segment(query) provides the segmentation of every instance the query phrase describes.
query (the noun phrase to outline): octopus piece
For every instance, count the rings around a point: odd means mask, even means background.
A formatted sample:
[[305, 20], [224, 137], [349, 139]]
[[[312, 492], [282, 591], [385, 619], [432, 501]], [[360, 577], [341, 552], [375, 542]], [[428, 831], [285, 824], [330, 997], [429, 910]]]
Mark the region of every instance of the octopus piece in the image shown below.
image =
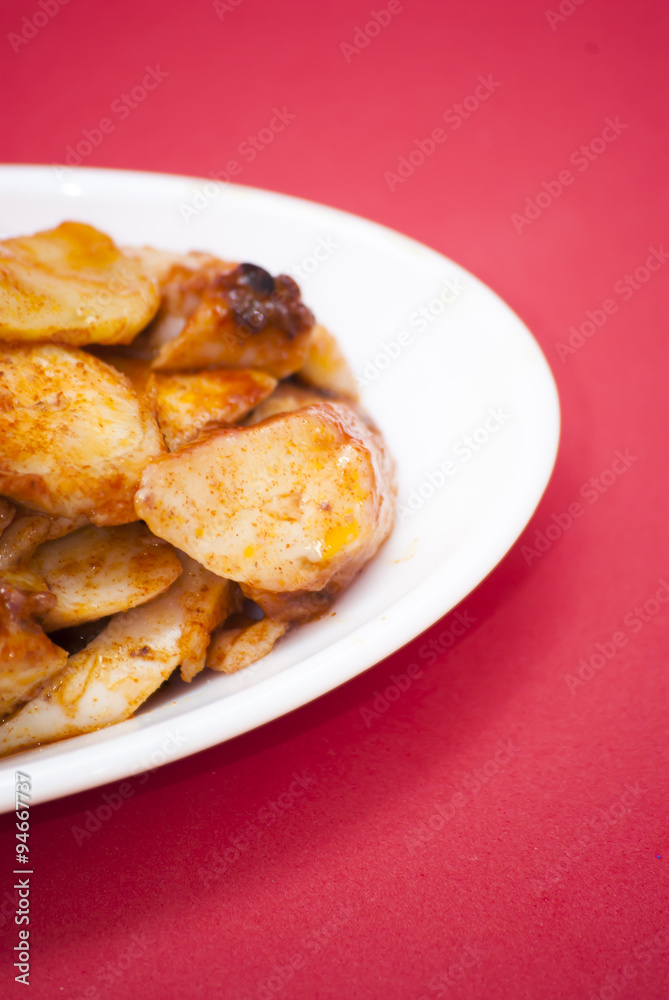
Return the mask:
[[[39, 686], [62, 669], [67, 658], [66, 651], [55, 645], [45, 634], [38, 621], [55, 602], [55, 598], [45, 590], [39, 590], [39, 582], [21, 575], [3, 574], [0, 578], [0, 669], [0, 718], [31, 698]], [[32, 590], [36, 583], [38, 590]]]
[[128, 343], [154, 317], [159, 305], [158, 286], [138, 260], [129, 258], [118, 248], [110, 237], [91, 226], [75, 222], [64, 222], [56, 228], [25, 237], [12, 238], [0, 242], [0, 340], [25, 342], [48, 341], [79, 346], [90, 343]]
[[220, 259], [211, 254], [201, 252], [175, 253], [158, 250], [148, 247], [123, 249], [127, 255], [138, 260], [158, 284], [161, 298], [159, 310], [150, 324], [133, 342], [132, 349], [135, 354], [151, 359], [159, 348], [180, 333], [201, 302], [204, 293], [218, 275], [232, 271], [237, 265]]
[[301, 301], [298, 287], [291, 277], [280, 275], [275, 279], [266, 270], [245, 262], [230, 272], [217, 275], [210, 283], [197, 307], [180, 333], [161, 347], [153, 363], [154, 370], [164, 371], [183, 371], [215, 366], [261, 369], [278, 379], [284, 378], [301, 368], [307, 358], [314, 317]]
[[9, 527], [16, 513], [16, 507], [7, 500], [1, 497], [0, 498], [0, 535]]
[[54, 606], [47, 610], [42, 619], [43, 628], [48, 632], [99, 619], [143, 604], [165, 591], [181, 574], [182, 568], [177, 554], [172, 547], [153, 536], [143, 524], [137, 523], [112, 527], [87, 526], [65, 537], [41, 544], [26, 567], [40, 576], [56, 599]]
[[[291, 413], [276, 415], [254, 426], [222, 429], [146, 466], [135, 499], [137, 513], [157, 536], [165, 538], [219, 575], [239, 582], [243, 590], [269, 615], [276, 618], [274, 602], [286, 608], [285, 616], [298, 619], [309, 615], [301, 601], [303, 595], [325, 590], [333, 595], [354, 578], [386, 538], [392, 527], [395, 495], [394, 470], [379, 432], [351, 404], [322, 402]], [[290, 596], [298, 598], [291, 607]]]
[[170, 300], [171, 296], [178, 295], [183, 286], [183, 278], [195, 275], [201, 275], [207, 280], [214, 274], [233, 269], [237, 265], [225, 261], [208, 252], [192, 251], [182, 253], [157, 249], [149, 246], [137, 247], [123, 246], [121, 251], [131, 259], [139, 263], [144, 271], [155, 281], [163, 298]]
[[216, 369], [192, 374], [154, 374], [147, 391], [154, 401], [154, 412], [170, 452], [195, 439], [202, 432], [212, 427], [235, 423], [242, 418], [273, 391], [277, 384], [276, 379], [262, 371], [239, 369]]
[[218, 578], [187, 556], [182, 556], [183, 572], [167, 591], [144, 605], [114, 616], [105, 629], [82, 650], [70, 658], [62, 670], [41, 687], [38, 694], [0, 725], [0, 755], [88, 732], [127, 719], [169, 676], [180, 663], [195, 673], [203, 666], [211, 630], [218, 626], [227, 612], [228, 581]]
[[0, 538], [0, 571], [12, 569], [25, 565], [39, 545], [46, 541], [67, 535], [87, 522], [85, 518], [54, 517], [15, 507], [16, 515]]
[[32, 346], [0, 344], [0, 491], [10, 499], [52, 515], [74, 518], [82, 516], [97, 524], [119, 524], [136, 520], [132, 498], [144, 466], [166, 449], [154, 417], [141, 402], [125, 376], [82, 350], [50, 344]]

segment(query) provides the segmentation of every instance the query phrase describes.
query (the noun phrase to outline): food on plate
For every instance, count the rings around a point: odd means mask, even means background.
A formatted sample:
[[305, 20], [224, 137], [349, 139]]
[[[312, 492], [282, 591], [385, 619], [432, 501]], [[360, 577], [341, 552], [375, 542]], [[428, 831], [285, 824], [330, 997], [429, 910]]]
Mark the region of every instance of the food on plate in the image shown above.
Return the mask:
[[205, 669], [232, 675], [267, 655], [291, 629], [325, 612], [377, 551], [392, 530], [395, 501], [394, 466], [380, 432], [359, 405], [355, 380], [333, 335], [315, 321], [292, 278], [202, 252], [175, 253], [147, 247], [117, 247], [109, 236], [83, 223], [66, 222], [52, 230], [0, 243], [0, 755], [92, 731], [126, 719], [178, 669], [187, 683]]
[[388, 535], [392, 521], [392, 470], [379, 434], [349, 403], [323, 401], [289, 413], [278, 414], [253, 426], [220, 429], [146, 467], [134, 500], [137, 512], [154, 534], [171, 542], [217, 574], [233, 580], [269, 614], [287, 596], [285, 618], [305, 617], [304, 611], [296, 612], [295, 595], [303, 595], [308, 607], [310, 595], [326, 591], [335, 594], [354, 577]]
[[211, 669], [227, 673], [234, 673], [252, 664], [270, 652], [277, 640], [285, 634], [291, 625], [287, 622], [265, 618], [259, 621], [249, 621], [240, 626], [225, 627], [214, 635], [207, 651], [206, 666]]
[[29, 561], [27, 567], [44, 580], [48, 589], [57, 598], [53, 606], [45, 612], [41, 623], [47, 632], [95, 620], [145, 603], [166, 590], [181, 574], [181, 564], [174, 549], [151, 534], [142, 523], [135, 523], [109, 527], [89, 525], [58, 539], [43, 543]]
[[21, 509], [18, 505], [12, 505], [13, 516], [0, 537], [0, 571], [19, 567], [24, 564], [41, 543], [71, 533], [86, 522], [85, 518], [56, 517]]
[[42, 685], [38, 693], [0, 726], [0, 754], [86, 732], [129, 718], [140, 704], [161, 685], [180, 664], [192, 677], [203, 667], [210, 633], [221, 621], [225, 613], [229, 583], [215, 576], [191, 559], [182, 555], [183, 572], [165, 593], [143, 605], [113, 616], [107, 627], [82, 650], [69, 658], [62, 670]]
[[307, 359], [314, 317], [301, 301], [298, 287], [292, 278], [282, 275], [275, 279], [261, 267], [246, 263], [215, 276], [203, 293], [199, 303], [178, 335], [161, 346], [153, 363], [155, 370], [174, 371], [217, 365], [232, 368], [258, 368], [281, 380], [299, 370]]
[[358, 401], [358, 388], [347, 362], [334, 336], [323, 325], [317, 324], [313, 328], [305, 361], [297, 373], [298, 378], [306, 384], [333, 394]]
[[46, 591], [23, 589], [19, 584], [27, 584], [25, 580], [12, 579], [11, 575], [3, 575], [0, 580], [0, 715], [4, 716], [18, 705], [31, 699], [40, 685], [52, 677], [63, 668], [67, 659], [67, 652], [56, 645], [47, 637], [39, 625], [39, 618], [47, 609], [55, 604], [55, 597]]
[[0, 340], [15, 342], [52, 342], [79, 346], [91, 343], [128, 343], [155, 316], [160, 300], [156, 282], [137, 261], [126, 256], [108, 236], [91, 226], [75, 222], [65, 222], [56, 228], [30, 236], [3, 240], [0, 244]]
[[39, 512], [69, 517], [83, 516], [95, 524], [122, 524], [136, 519], [132, 500], [145, 464], [167, 450], [156, 421], [123, 374], [79, 348], [50, 344], [0, 344], [0, 494]]
[[273, 392], [277, 384], [277, 380], [265, 372], [253, 369], [217, 369], [192, 373], [170, 374], [154, 373], [145, 390], [153, 396], [157, 420], [169, 450], [173, 451], [196, 438], [206, 429], [237, 423]]
[[261, 403], [257, 406], [243, 422], [244, 426], [251, 426], [279, 413], [286, 413], [295, 411], [309, 405], [323, 402], [323, 395], [312, 389], [296, 384], [291, 379], [279, 383], [274, 391]]

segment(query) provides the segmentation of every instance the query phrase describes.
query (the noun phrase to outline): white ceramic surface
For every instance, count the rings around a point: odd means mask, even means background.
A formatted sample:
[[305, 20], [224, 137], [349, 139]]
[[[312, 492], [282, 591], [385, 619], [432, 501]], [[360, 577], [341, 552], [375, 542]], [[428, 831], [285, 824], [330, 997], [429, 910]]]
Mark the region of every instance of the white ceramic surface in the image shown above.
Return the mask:
[[33, 804], [120, 779], [237, 736], [304, 704], [357, 675], [414, 638], [457, 604], [489, 573], [515, 541], [532, 514], [550, 477], [559, 439], [559, 406], [554, 380], [539, 347], [518, 317], [489, 288], [449, 259], [387, 228], [330, 208], [270, 192], [192, 178], [122, 171], [13, 166], [0, 168], [0, 219], [6, 236], [42, 230], [67, 219], [91, 222], [122, 243], [214, 251], [227, 259], [253, 261], [273, 272], [293, 273], [316, 316], [335, 333], [361, 380], [364, 404], [380, 426], [397, 461], [401, 512], [391, 539], [336, 606], [336, 613], [293, 632], [271, 655], [234, 677], [204, 673], [188, 686], [175, 679], [130, 721], [96, 732], [0, 761], [0, 810], [14, 809], [14, 771], [19, 767], [32, 776]]

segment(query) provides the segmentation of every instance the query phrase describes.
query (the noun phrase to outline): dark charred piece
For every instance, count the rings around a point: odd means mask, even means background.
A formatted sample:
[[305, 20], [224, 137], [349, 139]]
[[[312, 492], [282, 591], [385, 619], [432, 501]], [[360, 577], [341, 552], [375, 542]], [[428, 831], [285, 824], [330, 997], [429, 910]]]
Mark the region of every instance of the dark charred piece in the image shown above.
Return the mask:
[[292, 338], [312, 327], [315, 322], [314, 316], [300, 299], [300, 290], [296, 282], [288, 275], [280, 275], [274, 278], [265, 269], [250, 263], [242, 263], [232, 271], [219, 275], [215, 280], [216, 287], [222, 290], [237, 324], [251, 333], [258, 333], [268, 327], [278, 328]]

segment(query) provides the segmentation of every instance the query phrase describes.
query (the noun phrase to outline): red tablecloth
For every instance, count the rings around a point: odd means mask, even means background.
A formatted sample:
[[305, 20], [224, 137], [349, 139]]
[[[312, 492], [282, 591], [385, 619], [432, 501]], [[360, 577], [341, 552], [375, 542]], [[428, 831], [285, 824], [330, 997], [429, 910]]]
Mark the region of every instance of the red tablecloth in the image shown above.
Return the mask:
[[[553, 366], [563, 406], [563, 436], [555, 474], [531, 523], [509, 555], [459, 609], [474, 622], [454, 645], [438, 644], [453, 616], [361, 678], [261, 730], [129, 782], [37, 807], [32, 812], [33, 888], [30, 991], [13, 982], [11, 905], [13, 816], [3, 818], [2, 996], [42, 998], [344, 998], [410, 1000], [429, 998], [659, 1000], [669, 995], [666, 623], [669, 597], [666, 436], [667, 150], [667, 7], [658, 0], [379, 1], [341, 0], [335, 4], [235, 0], [173, 4], [151, 0], [19, 0], [3, 7], [0, 158], [12, 162], [70, 162], [205, 175], [240, 161], [237, 181], [322, 201], [383, 222], [444, 252], [488, 282], [529, 324]], [[375, 718], [364, 712], [412, 659], [425, 669], [403, 696]], [[105, 818], [89, 837], [79, 833], [96, 810]], [[278, 113], [286, 127], [269, 128]]]

